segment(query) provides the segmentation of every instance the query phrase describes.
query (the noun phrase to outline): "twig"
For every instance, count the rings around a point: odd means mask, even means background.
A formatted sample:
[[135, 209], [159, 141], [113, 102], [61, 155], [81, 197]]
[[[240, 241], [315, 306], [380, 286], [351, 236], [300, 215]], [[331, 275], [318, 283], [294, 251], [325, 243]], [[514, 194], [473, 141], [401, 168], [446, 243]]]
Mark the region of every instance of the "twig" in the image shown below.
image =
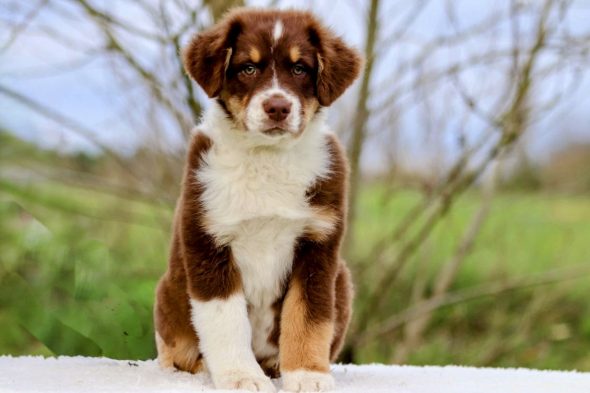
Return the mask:
[[[370, 84], [373, 73], [375, 45], [379, 28], [378, 12], [380, 0], [371, 0], [369, 12], [369, 18], [367, 26], [367, 35], [365, 47], [365, 56], [366, 62], [358, 98], [356, 115], [354, 121], [353, 131], [350, 144], [350, 179], [349, 204], [350, 208], [348, 222], [354, 222], [356, 215], [356, 203], [359, 188], [360, 170], [360, 160], [366, 134], [367, 121], [369, 116], [368, 104], [367, 104], [370, 93]], [[344, 244], [346, 245], [345, 254], [349, 253], [350, 247], [353, 243], [353, 231], [348, 231], [347, 238]]]
[[486, 297], [498, 295], [509, 292], [548, 284], [559, 283], [564, 281], [585, 278], [590, 274], [589, 264], [584, 264], [568, 269], [555, 269], [532, 277], [528, 276], [509, 280], [483, 284], [462, 290], [448, 293], [444, 297], [436, 298], [430, 300], [411, 307], [387, 319], [374, 328], [368, 329], [354, 340], [354, 345], [362, 345], [368, 341], [377, 337], [390, 333], [409, 321], [442, 308]]
[[524, 119], [521, 110], [531, 87], [531, 74], [539, 53], [546, 41], [546, 23], [551, 7], [552, 1], [548, 0], [545, 4], [537, 25], [536, 40], [529, 53], [527, 61], [521, 70], [515, 95], [507, 111], [499, 117], [499, 122], [502, 126], [502, 136], [479, 166], [449, 184], [448, 188], [444, 189], [415, 235], [402, 245], [388, 271], [382, 273], [379, 280], [374, 286], [360, 318], [360, 323], [356, 330], [361, 332], [369, 323], [369, 316], [374, 314], [388, 301], [387, 291], [395, 281], [402, 269], [418, 247], [431, 233], [435, 225], [448, 212], [456, 198], [475, 181], [493, 160], [507, 148], [514, 144], [522, 133], [522, 123]]
[[0, 54], [10, 48], [18, 38], [21, 33], [26, 30], [26, 29], [39, 14], [47, 4], [49, 0], [40, 0], [37, 4], [32, 7], [28, 14], [24, 16], [23, 20], [19, 23], [12, 29], [8, 38], [0, 47]]

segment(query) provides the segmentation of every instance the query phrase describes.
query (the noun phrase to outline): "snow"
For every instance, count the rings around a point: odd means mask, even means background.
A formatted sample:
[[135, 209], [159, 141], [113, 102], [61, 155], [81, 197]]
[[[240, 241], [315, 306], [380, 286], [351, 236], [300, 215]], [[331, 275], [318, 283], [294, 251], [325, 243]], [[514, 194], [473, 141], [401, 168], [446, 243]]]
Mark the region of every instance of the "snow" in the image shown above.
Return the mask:
[[[1, 356], [0, 361], [0, 392], [171, 392], [209, 392], [213, 390], [210, 378], [203, 374], [192, 375], [187, 373], [161, 370], [155, 361], [128, 361], [103, 358], [65, 357], [54, 358]], [[450, 366], [442, 367], [426, 367], [371, 365], [333, 365], [332, 372], [335, 377], [338, 392], [448, 393], [590, 393], [590, 373], [543, 371], [523, 369], [493, 369]], [[278, 389], [281, 381], [275, 380]]]

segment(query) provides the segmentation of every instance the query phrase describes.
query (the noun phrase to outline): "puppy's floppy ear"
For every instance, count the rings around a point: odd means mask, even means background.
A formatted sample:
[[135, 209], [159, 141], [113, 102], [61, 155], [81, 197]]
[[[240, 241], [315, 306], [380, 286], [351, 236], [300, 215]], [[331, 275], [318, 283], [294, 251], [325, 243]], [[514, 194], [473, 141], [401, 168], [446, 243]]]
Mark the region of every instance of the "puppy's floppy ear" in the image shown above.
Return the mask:
[[342, 39], [336, 36], [330, 31], [324, 28], [315, 22], [309, 29], [310, 42], [317, 48], [318, 65], [317, 80], [317, 90], [319, 103], [323, 106], [328, 106], [342, 94], [358, 76], [361, 68], [362, 60], [360, 56], [356, 50], [346, 45]]
[[226, 70], [232, 55], [232, 47], [241, 29], [240, 23], [236, 20], [224, 20], [211, 28], [195, 36], [188, 45], [183, 52], [183, 61], [185, 70], [204, 90], [209, 97], [216, 97], [220, 92], [222, 88]]

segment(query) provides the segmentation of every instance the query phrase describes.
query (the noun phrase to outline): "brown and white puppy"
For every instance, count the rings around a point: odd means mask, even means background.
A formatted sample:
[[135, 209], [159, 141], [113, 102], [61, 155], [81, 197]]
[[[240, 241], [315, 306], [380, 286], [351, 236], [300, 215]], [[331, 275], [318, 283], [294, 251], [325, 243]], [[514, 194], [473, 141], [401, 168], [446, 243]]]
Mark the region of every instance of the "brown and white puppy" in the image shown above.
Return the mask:
[[177, 205], [169, 267], [158, 286], [155, 310], [156, 342], [161, 366], [195, 372], [207, 367], [217, 388], [272, 392], [276, 389], [269, 377], [282, 376], [284, 389], [290, 391], [322, 391], [334, 388], [329, 366], [340, 351], [350, 317], [352, 293], [349, 272], [339, 254], [346, 217], [347, 163], [341, 146], [326, 126], [324, 109], [343, 93], [359, 73], [360, 59], [356, 52], [323, 26], [309, 12], [238, 9], [230, 13], [214, 27], [196, 36], [184, 52], [185, 69], [213, 100], [191, 140], [181, 195]]

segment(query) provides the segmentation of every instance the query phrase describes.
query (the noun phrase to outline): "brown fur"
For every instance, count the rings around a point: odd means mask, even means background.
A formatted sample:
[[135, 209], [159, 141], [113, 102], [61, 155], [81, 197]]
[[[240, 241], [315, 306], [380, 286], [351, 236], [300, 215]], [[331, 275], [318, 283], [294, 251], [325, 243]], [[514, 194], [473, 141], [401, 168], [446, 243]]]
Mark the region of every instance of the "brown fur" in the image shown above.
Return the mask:
[[[182, 194], [178, 204], [168, 270], [158, 285], [155, 310], [155, 327], [166, 346], [166, 354], [170, 354], [174, 366], [185, 371], [201, 370], [201, 357], [189, 357], [190, 348], [198, 349], [198, 338], [190, 321], [189, 295], [199, 299], [225, 298], [240, 288], [240, 277], [227, 246], [216, 247], [212, 236], [208, 235], [204, 228], [202, 207], [198, 200], [202, 190], [198, 182], [191, 180], [191, 174], [203, 164], [202, 157], [211, 147], [211, 139], [198, 132], [193, 138], [188, 155]], [[310, 204], [331, 212], [338, 218], [329, 236], [302, 237], [298, 242], [287, 296], [296, 297], [300, 300], [293, 311], [283, 311], [286, 300], [277, 299], [273, 307], [276, 313], [275, 326], [269, 337], [269, 341], [280, 347], [281, 354], [300, 344], [300, 332], [280, 341], [284, 326], [292, 324], [287, 315], [303, 312], [305, 318], [299, 321], [299, 329], [314, 329], [315, 324], [333, 320], [333, 335], [320, 334], [329, 348], [329, 360], [336, 360], [343, 343], [351, 313], [352, 287], [349, 272], [345, 265], [339, 262], [338, 250], [344, 227], [346, 204], [345, 196], [347, 169], [342, 149], [336, 139], [330, 138], [328, 142], [332, 156], [331, 177], [320, 180], [307, 191]], [[304, 297], [299, 294], [290, 294], [293, 287], [306, 293]], [[267, 366], [266, 370], [269, 375], [278, 375], [275, 369]], [[193, 240], [181, 243], [187, 237]], [[294, 354], [293, 362], [299, 358]], [[181, 349], [187, 345], [189, 349]]]
[[[309, 12], [297, 11], [269, 11], [238, 9], [231, 12], [219, 23], [211, 29], [200, 34], [189, 44], [183, 55], [186, 70], [203, 88], [210, 97], [219, 97], [222, 104], [236, 120], [240, 120], [242, 111], [248, 103], [250, 97], [270, 82], [271, 70], [268, 64], [273, 56], [271, 52], [272, 38], [269, 34], [275, 21], [279, 16], [284, 26], [284, 33], [277, 46], [275, 55], [285, 59], [276, 65], [279, 82], [297, 94], [302, 102], [306, 103], [303, 109], [304, 113], [317, 110], [317, 103], [322, 106], [328, 106], [341, 95], [354, 80], [360, 71], [361, 59], [357, 52], [346, 45], [342, 40], [327, 29]], [[260, 74], [256, 79], [246, 75], [241, 72], [245, 66], [253, 62]], [[302, 64], [307, 72], [299, 78], [292, 78], [291, 69], [294, 64]], [[243, 106], [230, 108], [226, 105], [229, 97], [239, 98]], [[227, 51], [231, 51], [231, 58], [227, 67], [225, 63]]]
[[[311, 118], [321, 106], [330, 105], [356, 79], [360, 66], [360, 57], [317, 21], [310, 13], [295, 11], [250, 11], [241, 9], [228, 14], [221, 23], [197, 36], [188, 46], [184, 53], [185, 68], [210, 97], [215, 97], [236, 124], [240, 124], [241, 112], [260, 85], [269, 82], [270, 74], [265, 66], [273, 56], [286, 60], [276, 65], [279, 81], [301, 99], [305, 120]], [[309, 204], [326, 225], [306, 228], [296, 243], [291, 275], [287, 281], [284, 296], [274, 301], [275, 325], [267, 340], [279, 347], [280, 370], [301, 369], [329, 372], [329, 362], [335, 360], [342, 346], [351, 313], [352, 286], [349, 272], [339, 254], [346, 221], [347, 164], [343, 150], [335, 137], [329, 137], [325, 142], [331, 158], [329, 176], [319, 179], [305, 192]], [[198, 352], [199, 339], [190, 321], [190, 298], [206, 301], [212, 299], [224, 299], [241, 289], [241, 278], [229, 245], [218, 245], [208, 230], [201, 198], [204, 185], [196, 180], [194, 173], [205, 164], [203, 157], [213, 146], [212, 140], [200, 132], [193, 136], [188, 154], [181, 194], [177, 204], [168, 270], [158, 285], [154, 315], [160, 361], [165, 366], [196, 372], [202, 368], [202, 357]], [[284, 32], [272, 55], [269, 51], [269, 31], [278, 16], [284, 24]], [[269, 375], [279, 375], [275, 359], [257, 359]], [[258, 72], [255, 79], [242, 73], [245, 63], [255, 63]], [[302, 64], [306, 71], [302, 77], [292, 74], [293, 63]]]

